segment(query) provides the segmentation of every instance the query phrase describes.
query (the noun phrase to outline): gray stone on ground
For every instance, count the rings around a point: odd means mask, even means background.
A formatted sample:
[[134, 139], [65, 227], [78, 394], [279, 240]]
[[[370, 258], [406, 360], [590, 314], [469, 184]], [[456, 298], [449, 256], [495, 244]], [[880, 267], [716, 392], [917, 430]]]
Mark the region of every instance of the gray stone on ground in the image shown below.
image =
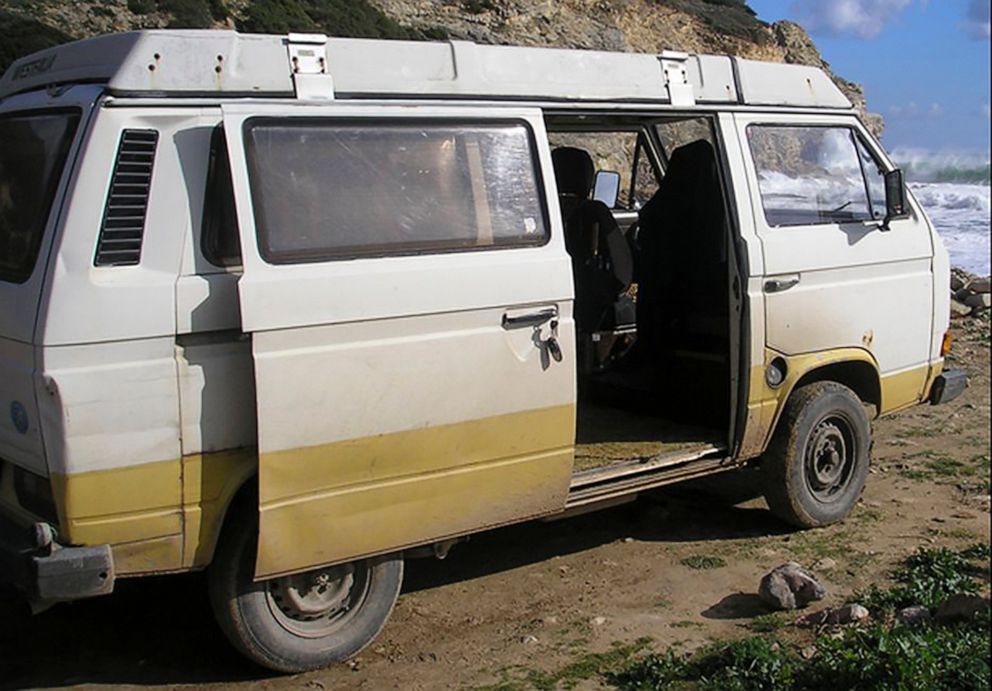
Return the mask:
[[939, 623], [950, 623], [971, 621], [980, 613], [989, 610], [989, 602], [980, 596], [960, 593], [952, 596], [939, 605], [934, 615], [935, 621]]
[[919, 605], [915, 605], [901, 609], [896, 616], [896, 620], [900, 623], [909, 626], [916, 626], [930, 621], [932, 617], [929, 608]]
[[847, 625], [867, 620], [871, 614], [866, 608], [859, 604], [850, 604], [844, 606], [820, 610], [804, 616], [795, 621], [795, 625], [802, 627], [815, 627], [823, 625]]
[[813, 601], [822, 599], [826, 594], [826, 590], [818, 581], [814, 575], [795, 562], [788, 562], [775, 568], [763, 577], [759, 585], [758, 595], [763, 602], [774, 609], [786, 610], [804, 607]]

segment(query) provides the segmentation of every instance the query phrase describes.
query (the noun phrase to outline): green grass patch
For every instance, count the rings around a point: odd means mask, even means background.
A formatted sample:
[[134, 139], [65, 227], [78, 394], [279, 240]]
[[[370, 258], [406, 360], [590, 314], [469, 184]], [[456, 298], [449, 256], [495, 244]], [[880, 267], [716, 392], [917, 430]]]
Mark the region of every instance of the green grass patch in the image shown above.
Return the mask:
[[750, 620], [747, 624], [747, 628], [756, 633], [771, 633], [779, 630], [785, 627], [790, 623], [788, 618], [784, 615], [780, 613], [770, 613], [757, 616]]
[[978, 593], [979, 587], [974, 577], [981, 574], [984, 569], [975, 562], [988, 560], [988, 545], [978, 544], [957, 552], [945, 548], [922, 548], [908, 558], [892, 573], [896, 586], [884, 590], [875, 585], [851, 599], [859, 603], [874, 613], [891, 612], [907, 606], [920, 605], [931, 608], [935, 607], [950, 596], [959, 593]]
[[580, 682], [598, 677], [605, 677], [626, 666], [651, 643], [651, 638], [641, 638], [631, 644], [614, 643], [608, 651], [600, 653], [587, 653], [564, 667], [554, 671], [542, 671], [517, 667], [501, 671], [503, 678], [496, 684], [485, 688], [489, 691], [514, 691], [518, 689], [536, 689], [540, 691], [549, 691], [574, 688]]
[[722, 557], [711, 555], [691, 555], [680, 560], [680, 563], [689, 568], [697, 570], [707, 570], [721, 568], [726, 566], [726, 562]]

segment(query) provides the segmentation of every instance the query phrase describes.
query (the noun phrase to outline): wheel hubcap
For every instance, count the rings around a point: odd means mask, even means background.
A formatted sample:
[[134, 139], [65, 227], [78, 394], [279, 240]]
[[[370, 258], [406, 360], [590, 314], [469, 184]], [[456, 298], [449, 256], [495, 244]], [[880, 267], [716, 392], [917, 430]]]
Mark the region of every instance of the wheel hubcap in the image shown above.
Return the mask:
[[288, 631], [304, 637], [321, 637], [337, 631], [365, 599], [368, 591], [368, 567], [364, 564], [348, 564], [279, 578], [266, 582], [266, 596], [270, 610], [278, 622]]
[[840, 417], [831, 417], [823, 420], [814, 427], [806, 448], [805, 459], [806, 480], [811, 493], [821, 501], [833, 501], [846, 487], [851, 477], [855, 457], [854, 438], [849, 425]]

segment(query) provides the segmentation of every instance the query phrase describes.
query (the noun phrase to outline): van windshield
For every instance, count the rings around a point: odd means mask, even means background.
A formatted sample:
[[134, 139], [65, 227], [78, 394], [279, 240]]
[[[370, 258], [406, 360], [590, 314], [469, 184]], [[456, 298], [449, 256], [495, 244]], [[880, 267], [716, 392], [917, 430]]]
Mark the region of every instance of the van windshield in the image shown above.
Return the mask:
[[80, 117], [76, 111], [35, 112], [0, 116], [0, 281], [23, 283], [31, 276], [38, 256], [50, 210], [56, 191]]

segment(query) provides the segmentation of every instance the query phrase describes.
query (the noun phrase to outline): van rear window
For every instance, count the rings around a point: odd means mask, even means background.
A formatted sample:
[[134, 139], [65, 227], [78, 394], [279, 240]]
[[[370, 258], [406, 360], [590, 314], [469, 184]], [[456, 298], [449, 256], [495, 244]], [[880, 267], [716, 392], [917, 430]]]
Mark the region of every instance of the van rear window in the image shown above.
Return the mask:
[[245, 138], [249, 175], [260, 253], [268, 263], [293, 263], [349, 258], [543, 244], [549, 236], [530, 130], [518, 122], [482, 123], [369, 122], [351, 123], [327, 119], [296, 120], [257, 118], [247, 124]]
[[23, 283], [31, 276], [36, 262], [53, 200], [79, 120], [78, 112], [61, 111], [22, 113], [0, 116], [0, 281]]

